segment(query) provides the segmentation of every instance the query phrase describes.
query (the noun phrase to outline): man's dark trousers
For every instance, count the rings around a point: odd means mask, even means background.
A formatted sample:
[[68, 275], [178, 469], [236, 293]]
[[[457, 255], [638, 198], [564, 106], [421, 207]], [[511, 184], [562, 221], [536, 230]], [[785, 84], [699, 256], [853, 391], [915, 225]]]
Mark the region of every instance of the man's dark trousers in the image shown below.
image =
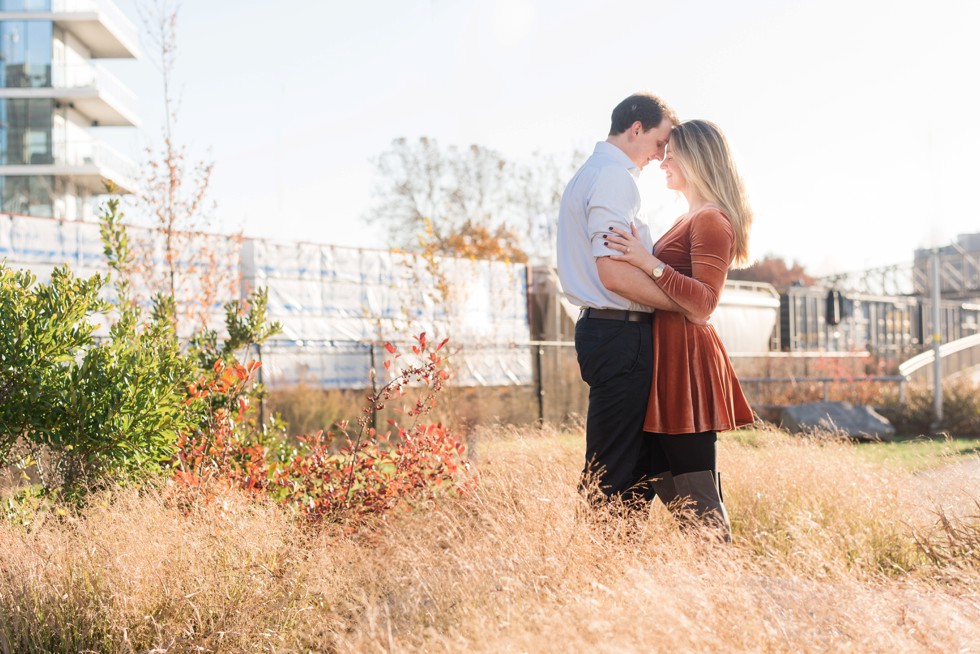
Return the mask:
[[618, 497], [641, 508], [654, 498], [652, 487], [644, 482], [652, 472], [650, 442], [643, 432], [643, 425], [652, 379], [652, 328], [649, 320], [640, 322], [590, 317], [584, 314], [576, 323], [575, 344], [582, 379], [590, 386], [589, 403], [586, 426], [586, 462], [581, 484], [596, 483], [603, 494], [592, 498], [598, 500]]

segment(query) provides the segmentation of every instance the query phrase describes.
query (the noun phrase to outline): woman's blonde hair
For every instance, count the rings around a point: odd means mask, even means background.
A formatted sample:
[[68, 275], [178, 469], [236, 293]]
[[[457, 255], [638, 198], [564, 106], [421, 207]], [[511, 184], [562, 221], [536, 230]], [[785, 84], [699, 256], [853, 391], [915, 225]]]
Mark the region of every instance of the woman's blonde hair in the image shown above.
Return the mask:
[[736, 240], [733, 267], [740, 267], [748, 263], [748, 244], [753, 215], [747, 200], [742, 181], [735, 165], [725, 136], [715, 124], [704, 120], [690, 120], [677, 125], [671, 133], [668, 147], [675, 156], [680, 169], [687, 181], [705, 200], [718, 204], [731, 220], [736, 234]]

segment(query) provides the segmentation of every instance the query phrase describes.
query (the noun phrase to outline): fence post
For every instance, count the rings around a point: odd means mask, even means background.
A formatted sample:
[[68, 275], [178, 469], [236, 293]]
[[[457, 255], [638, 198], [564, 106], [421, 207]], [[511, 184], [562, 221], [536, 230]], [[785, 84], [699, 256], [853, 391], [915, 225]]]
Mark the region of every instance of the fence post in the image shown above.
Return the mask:
[[942, 358], [940, 349], [942, 341], [941, 320], [941, 309], [940, 304], [941, 296], [940, 285], [941, 281], [940, 274], [940, 251], [937, 247], [932, 254], [932, 318], [933, 344], [934, 359], [933, 363], [934, 383], [934, 399], [933, 406], [936, 429], [942, 424], [943, 418]]
[[[257, 357], [259, 364], [257, 381], [260, 386], [263, 385], [264, 376], [263, 373], [264, 368], [262, 364], [262, 359], [261, 344], [256, 344]], [[266, 393], [264, 392], [260, 395], [259, 405], [259, 421], [260, 429], [265, 426], [265, 421], [264, 417], [265, 413], [265, 401]]]
[[544, 392], [543, 385], [543, 371], [542, 367], [543, 357], [543, 346], [539, 344], [536, 347], [536, 363], [537, 373], [536, 378], [538, 411], [539, 423], [544, 424], [544, 407], [543, 396]]
[[[375, 353], [375, 341], [369, 341], [370, 359], [370, 373], [372, 392], [372, 398], [377, 397], [377, 375]], [[378, 412], [372, 407], [371, 415], [372, 417], [372, 427], [377, 433], [377, 416]]]

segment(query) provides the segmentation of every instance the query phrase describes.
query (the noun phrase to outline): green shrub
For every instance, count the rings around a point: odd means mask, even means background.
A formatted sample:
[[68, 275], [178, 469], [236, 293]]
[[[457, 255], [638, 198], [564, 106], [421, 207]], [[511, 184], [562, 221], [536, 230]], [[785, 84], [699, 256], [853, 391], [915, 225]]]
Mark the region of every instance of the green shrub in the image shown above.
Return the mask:
[[106, 280], [97, 275], [87, 280], [75, 280], [68, 268], [55, 268], [48, 284], [37, 284], [35, 276], [29, 271], [12, 271], [0, 262], [0, 463], [5, 463], [14, 445], [23, 436], [37, 442], [54, 427], [52, 412], [61, 405], [66, 391], [65, 369], [74, 363], [80, 352], [92, 345], [95, 326], [86, 319], [95, 312], [103, 310], [107, 307], [98, 297]]
[[192, 362], [182, 355], [173, 326], [172, 303], [156, 299], [152, 316], [144, 321], [140, 307], [132, 300], [124, 270], [130, 256], [125, 232], [119, 223], [118, 200], [110, 200], [103, 217], [102, 234], [114, 279], [116, 319], [107, 338], [97, 342], [94, 335], [97, 325], [114, 308], [100, 297], [108, 278], [98, 275], [86, 280], [75, 278], [68, 267], [56, 268], [49, 283], [38, 283], [29, 271], [12, 271], [0, 265], [0, 360], [3, 365], [0, 402], [0, 464], [8, 465], [12, 446], [20, 440], [31, 456], [20, 460], [21, 467], [31, 467], [46, 491], [60, 489], [66, 496], [77, 497], [89, 489], [140, 478], [159, 472], [173, 457], [177, 434], [186, 422], [183, 400]]

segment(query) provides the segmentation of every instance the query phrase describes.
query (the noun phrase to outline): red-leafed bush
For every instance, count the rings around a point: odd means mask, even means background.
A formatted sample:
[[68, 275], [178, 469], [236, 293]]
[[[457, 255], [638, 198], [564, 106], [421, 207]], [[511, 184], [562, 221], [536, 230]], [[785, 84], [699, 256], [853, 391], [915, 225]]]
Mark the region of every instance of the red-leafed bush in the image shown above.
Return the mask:
[[177, 445], [177, 460], [173, 479], [189, 498], [197, 496], [208, 497], [217, 492], [234, 488], [244, 490], [254, 495], [262, 495], [268, 484], [269, 470], [269, 447], [255, 436], [255, 429], [245, 429], [248, 415], [250, 386], [255, 372], [260, 366], [258, 361], [229, 365], [220, 359], [213, 365], [213, 372], [202, 374], [196, 382], [189, 385], [186, 403], [200, 416], [197, 430], [181, 432]]
[[[448, 338], [433, 348], [422, 332], [411, 347], [416, 363], [399, 367], [396, 363], [403, 356], [391, 342], [384, 345], [390, 357], [383, 362], [391, 381], [369, 397], [354, 430], [342, 423], [339, 433], [323, 432], [301, 436], [289, 454], [285, 453], [286, 444], [255, 428], [249, 412], [248, 394], [258, 362], [224, 364], [221, 360], [188, 389], [188, 404], [197, 407], [201, 419], [195, 432], [181, 434], [174, 480], [181, 502], [188, 506], [195, 501], [208, 502], [220, 493], [237, 488], [256, 497], [270, 497], [312, 523], [342, 523], [351, 530], [379, 517], [392, 508], [422, 504], [441, 496], [462, 496], [476, 484], [462, 444], [446, 426], [420, 421], [434, 407], [436, 395], [448, 378], [440, 353]], [[405, 428], [390, 420], [391, 429], [383, 433], [368, 427], [377, 412], [393, 401], [407, 402], [402, 411], [413, 423]]]
[[443, 425], [417, 425], [411, 430], [399, 429], [396, 442], [390, 441], [390, 432], [381, 435], [369, 428], [366, 439], [355, 450], [351, 441], [336, 454], [332, 447], [333, 434], [320, 432], [301, 438], [305, 448], [286, 465], [277, 470], [274, 479], [279, 499], [310, 521], [343, 523], [355, 527], [396, 507], [417, 505], [441, 496], [463, 495], [475, 484], [462, 445]]

